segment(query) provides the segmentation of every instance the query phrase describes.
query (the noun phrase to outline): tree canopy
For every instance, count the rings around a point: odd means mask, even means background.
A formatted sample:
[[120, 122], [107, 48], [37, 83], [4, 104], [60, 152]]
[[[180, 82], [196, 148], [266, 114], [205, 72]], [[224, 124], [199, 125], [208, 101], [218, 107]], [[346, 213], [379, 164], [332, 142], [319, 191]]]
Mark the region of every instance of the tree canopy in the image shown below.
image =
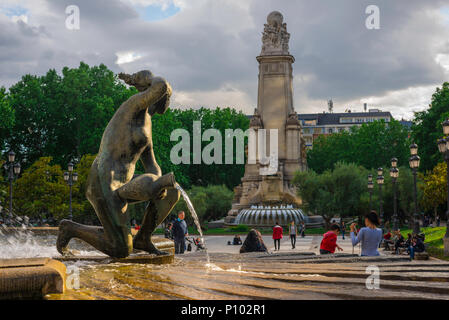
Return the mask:
[[79, 161], [84, 154], [96, 154], [105, 127], [118, 107], [136, 91], [121, 84], [115, 75], [104, 65], [90, 67], [86, 64], [81, 62], [79, 68], [72, 69], [65, 67], [60, 75], [54, 70], [50, 70], [43, 76], [26, 75], [9, 89], [8, 99], [14, 112], [15, 120], [5, 138], [4, 151], [12, 148], [19, 156], [23, 166], [27, 167], [43, 156], [51, 155], [55, 163], [65, 167], [69, 161]]
[[416, 112], [412, 128], [412, 135], [415, 142], [419, 147], [418, 151], [421, 158], [420, 170], [423, 171], [431, 170], [440, 162], [444, 160], [441, 154], [438, 150], [437, 141], [443, 136], [442, 127], [442, 122], [449, 118], [449, 82], [444, 82], [441, 88], [437, 88], [432, 97], [431, 103], [428, 109], [420, 112]]
[[326, 170], [331, 169], [339, 162], [353, 163], [364, 167], [368, 169], [372, 169], [386, 166], [390, 167], [390, 160], [394, 157], [398, 158], [400, 164], [408, 163], [409, 153], [409, 142], [407, 129], [396, 120], [392, 120], [391, 122], [377, 121], [369, 123], [365, 123], [359, 127], [355, 126], [350, 130], [319, 137], [314, 141], [313, 149], [307, 152], [308, 167], [319, 173], [323, 173]]

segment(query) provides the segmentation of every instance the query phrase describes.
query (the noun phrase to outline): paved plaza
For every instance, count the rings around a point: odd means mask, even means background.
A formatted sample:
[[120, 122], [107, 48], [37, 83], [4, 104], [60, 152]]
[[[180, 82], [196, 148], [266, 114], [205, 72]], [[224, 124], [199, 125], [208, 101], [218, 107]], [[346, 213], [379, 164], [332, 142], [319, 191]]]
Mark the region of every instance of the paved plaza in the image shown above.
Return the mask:
[[[295, 250], [292, 248], [289, 236], [284, 236], [281, 242], [280, 252], [293, 252], [297, 253], [304, 252], [312, 252], [319, 255], [319, 247], [322, 237], [321, 235], [315, 235], [313, 236], [307, 236], [303, 238], [297, 237]], [[240, 246], [231, 245], [227, 245], [227, 242], [233, 240], [234, 235], [222, 235], [218, 236], [205, 236], [206, 244], [209, 252], [214, 253], [239, 253]], [[337, 242], [343, 249], [343, 253], [353, 253], [360, 254], [360, 246], [358, 245], [353, 249], [349, 236], [346, 236], [344, 241], [340, 235]], [[263, 235], [263, 240], [269, 251], [274, 253], [274, 243], [270, 235]], [[247, 236], [241, 235], [242, 242]], [[196, 249], [193, 246], [193, 251]]]

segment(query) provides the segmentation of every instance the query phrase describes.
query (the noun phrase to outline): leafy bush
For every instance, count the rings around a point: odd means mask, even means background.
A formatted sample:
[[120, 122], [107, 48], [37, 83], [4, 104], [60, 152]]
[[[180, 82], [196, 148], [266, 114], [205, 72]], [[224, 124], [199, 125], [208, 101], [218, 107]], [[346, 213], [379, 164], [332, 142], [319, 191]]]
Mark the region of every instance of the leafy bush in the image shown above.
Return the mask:
[[250, 227], [246, 225], [240, 225], [236, 226], [229, 228], [234, 232], [248, 232], [250, 231]]

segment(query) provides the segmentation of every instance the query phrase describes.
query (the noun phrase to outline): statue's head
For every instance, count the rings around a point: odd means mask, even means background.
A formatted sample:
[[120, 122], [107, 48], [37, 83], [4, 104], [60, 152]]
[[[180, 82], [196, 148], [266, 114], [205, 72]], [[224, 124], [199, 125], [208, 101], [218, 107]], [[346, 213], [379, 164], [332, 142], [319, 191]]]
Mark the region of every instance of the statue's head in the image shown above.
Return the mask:
[[151, 71], [147, 70], [144, 70], [131, 75], [130, 75], [122, 73], [119, 74], [119, 78], [123, 80], [128, 85], [136, 87], [136, 89], [140, 92], [142, 92], [146, 90], [151, 86], [152, 82], [154, 76]]
[[170, 102], [170, 97], [166, 95], [164, 96], [163, 96], [161, 100], [160, 100], [150, 108], [148, 109], [153, 111], [152, 112], [151, 116], [152, 115], [156, 113], [160, 114], [164, 114], [168, 109]]

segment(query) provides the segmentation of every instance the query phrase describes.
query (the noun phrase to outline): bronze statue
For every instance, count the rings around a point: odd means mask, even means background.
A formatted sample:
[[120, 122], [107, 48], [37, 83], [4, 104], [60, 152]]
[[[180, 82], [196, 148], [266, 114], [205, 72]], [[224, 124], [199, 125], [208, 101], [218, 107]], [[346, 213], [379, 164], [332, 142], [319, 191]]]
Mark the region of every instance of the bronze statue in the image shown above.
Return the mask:
[[[157, 113], [162, 114], [168, 109], [172, 90], [170, 85], [165, 79], [155, 76], [149, 71], [142, 71], [132, 75], [120, 74], [119, 78], [129, 85], [134, 86], [138, 89], [139, 93], [131, 97], [121, 105], [105, 129], [98, 154], [91, 168], [88, 179], [86, 195], [94, 209], [103, 227], [85, 226], [66, 219], [60, 222], [57, 249], [62, 254], [69, 252], [67, 248], [69, 241], [73, 238], [78, 238], [88, 243], [100, 251], [114, 258], [125, 258], [135, 249], [142, 250], [152, 254], [161, 255], [165, 253], [158, 250], [151, 241], [151, 236], [156, 227], [163, 222], [180, 198], [180, 192], [176, 188], [176, 184], [173, 173], [163, 175], [153, 153], [151, 116]], [[129, 218], [127, 211], [129, 205], [138, 202], [148, 202], [145, 212], [141, 228], [133, 240], [128, 222]], [[134, 176], [136, 164], [139, 158], [144, 166], [145, 174]]]

